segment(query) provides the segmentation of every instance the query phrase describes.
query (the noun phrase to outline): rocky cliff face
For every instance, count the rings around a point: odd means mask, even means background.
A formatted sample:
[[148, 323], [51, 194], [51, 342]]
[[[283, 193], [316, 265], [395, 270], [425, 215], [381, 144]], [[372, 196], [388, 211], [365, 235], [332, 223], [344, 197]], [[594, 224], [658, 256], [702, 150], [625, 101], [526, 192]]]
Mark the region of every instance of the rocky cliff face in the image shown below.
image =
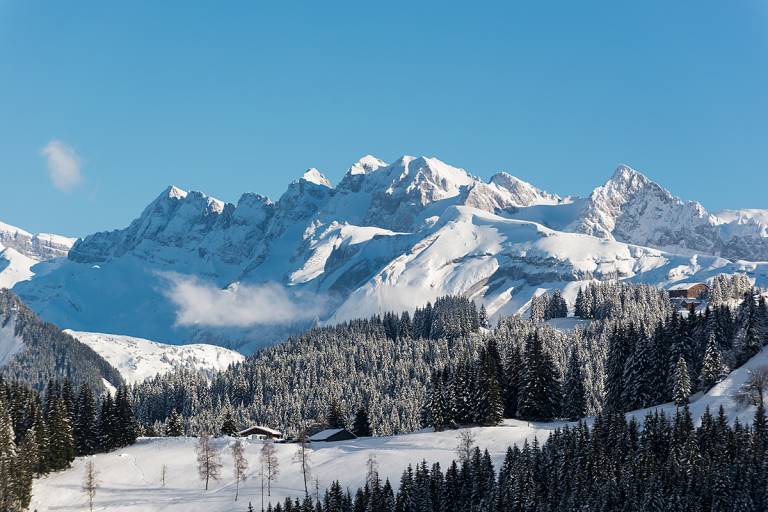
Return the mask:
[[0, 245], [13, 249], [19, 253], [31, 258], [39, 261], [66, 256], [75, 239], [61, 236], [44, 233], [32, 234], [21, 229], [0, 222]]

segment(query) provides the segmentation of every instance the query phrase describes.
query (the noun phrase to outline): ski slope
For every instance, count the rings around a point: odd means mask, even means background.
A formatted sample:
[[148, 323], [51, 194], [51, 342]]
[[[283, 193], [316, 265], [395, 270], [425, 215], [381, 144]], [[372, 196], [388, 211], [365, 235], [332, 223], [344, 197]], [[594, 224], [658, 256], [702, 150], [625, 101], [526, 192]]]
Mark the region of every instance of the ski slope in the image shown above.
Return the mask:
[[[257, 511], [261, 504], [260, 481], [257, 476], [259, 453], [263, 441], [245, 440], [247, 456], [250, 462], [249, 479], [242, 485], [240, 501], [235, 507], [231, 457], [229, 451], [233, 438], [215, 439], [223, 454], [222, 478], [205, 491], [196, 471], [195, 438], [143, 438], [132, 447], [93, 457], [101, 485], [95, 499], [95, 510], [111, 510], [137, 512], [173, 511], [204, 512], [246, 510], [250, 500]], [[375, 457], [381, 477], [388, 478], [396, 488], [401, 474], [407, 464], [425, 460], [430, 463], [438, 462], [444, 467], [454, 459], [459, 430], [439, 432], [424, 431], [407, 435], [313, 444], [311, 458], [312, 478], [317, 477], [321, 492], [335, 479], [354, 490], [364, 482], [368, 457]], [[35, 482], [32, 509], [69, 511], [82, 510], [86, 500], [81, 490], [81, 482], [86, 458], [78, 458], [69, 470], [47, 476]], [[542, 443], [555, 428], [563, 426], [563, 422], [540, 423], [506, 419], [504, 424], [496, 427], [479, 427], [471, 429], [476, 437], [476, 445], [482, 449], [488, 449], [497, 469], [508, 446], [536, 438]], [[768, 348], [764, 350], [742, 367], [732, 372], [728, 378], [691, 403], [690, 410], [697, 421], [708, 404], [715, 415], [721, 404], [732, 421], [736, 416], [743, 422], [751, 422], [755, 410], [753, 406], [741, 407], [732, 399], [733, 395], [748, 377], [748, 370], [768, 364]], [[297, 446], [291, 444], [277, 444], [280, 474], [272, 489], [272, 500], [282, 500], [286, 496], [303, 497], [303, 482], [299, 466], [292, 462]], [[161, 468], [165, 464], [167, 468], [166, 486], [160, 484]], [[649, 409], [627, 413], [642, 420]], [[668, 414], [674, 414], [674, 404], [658, 406]]]

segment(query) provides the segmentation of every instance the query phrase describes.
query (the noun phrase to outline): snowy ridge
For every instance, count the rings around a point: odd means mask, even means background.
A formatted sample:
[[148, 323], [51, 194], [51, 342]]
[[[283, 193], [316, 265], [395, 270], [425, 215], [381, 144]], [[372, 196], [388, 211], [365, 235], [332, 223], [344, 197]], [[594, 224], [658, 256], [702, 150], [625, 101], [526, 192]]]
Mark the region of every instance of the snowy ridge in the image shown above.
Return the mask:
[[[94, 461], [103, 486], [97, 494], [96, 507], [109, 503], [109, 509], [130, 512], [177, 511], [212, 512], [233, 510], [234, 482], [229, 471], [222, 471], [222, 478], [206, 493], [196, 477], [195, 438], [147, 438], [130, 447], [115, 452], [77, 459], [70, 469], [35, 480], [32, 507], [41, 510], [81, 510], [83, 501], [80, 485], [86, 459]], [[437, 461], [445, 469], [456, 456], [457, 434], [462, 430], [426, 431], [389, 437], [367, 438], [331, 443], [315, 443], [311, 445], [312, 474], [318, 478], [321, 490], [336, 480], [353, 489], [364, 484], [367, 458], [374, 455], [382, 479], [387, 478], [397, 488], [400, 474], [407, 464], [426, 460], [429, 465]], [[496, 469], [501, 465], [507, 447], [516, 444], [520, 447], [525, 440], [543, 443], [554, 429], [563, 426], [564, 422], [529, 422], [506, 419], [501, 426], [472, 428], [477, 446], [482, 450], [487, 448]], [[731, 422], [737, 417], [748, 424], [754, 414], [754, 406], [740, 407], [731, 396], [745, 380], [748, 369], [768, 364], [768, 349], [764, 349], [743, 367], [733, 372], [723, 381], [691, 404], [691, 414], [697, 424], [707, 405], [715, 415], [722, 404]], [[296, 444], [276, 444], [280, 474], [273, 487], [271, 500], [274, 504], [288, 496], [302, 497], [304, 490], [300, 466], [293, 462]], [[244, 440], [247, 458], [251, 461], [250, 478], [240, 488], [240, 500], [247, 505], [250, 500], [257, 509], [261, 502], [256, 466], [262, 441]], [[220, 438], [214, 441], [221, 448], [224, 468], [231, 468], [231, 438]], [[649, 410], [662, 408], [668, 414], [674, 415], [674, 404], [667, 404], [655, 408], [627, 413], [628, 417], [636, 417], [642, 421]], [[160, 487], [159, 481], [163, 463], [167, 466], [166, 487]]]
[[19, 282], [31, 279], [35, 275], [31, 268], [41, 261], [65, 257], [76, 239], [45, 233], [32, 234], [19, 228], [0, 222], [0, 289], [5, 288], [9, 289]]
[[159, 374], [165, 374], [180, 369], [200, 371], [210, 374], [226, 369], [229, 365], [241, 362], [244, 358], [241, 354], [218, 346], [203, 344], [196, 344], [177, 346], [163, 344], [144, 339], [117, 335], [70, 331], [65, 331], [95, 351], [120, 372], [126, 383], [131, 384], [140, 382]]
[[30, 258], [40, 261], [57, 257], [65, 257], [76, 239], [53, 234], [43, 233], [32, 234], [22, 229], [0, 222], [0, 244], [8, 248], [13, 248], [18, 252]]
[[[446, 293], [467, 295], [484, 304], [492, 315], [523, 312], [533, 294], [552, 288], [564, 289], [567, 299], [585, 280], [618, 278], [664, 286], [682, 280], [705, 280], [720, 272], [744, 272], [759, 285], [768, 283], [768, 229], [759, 210], [713, 216], [696, 202], [683, 202], [639, 172], [623, 165], [587, 198], [562, 197], [545, 192], [507, 173], [497, 173], [487, 182], [433, 157], [403, 156], [390, 164], [368, 154], [352, 165], [335, 188], [316, 168], [291, 183], [277, 202], [253, 193], [243, 194], [236, 204], [225, 203], [200, 192], [187, 192], [172, 185], [162, 192], [127, 228], [85, 236], [73, 246], [66, 261], [44, 262], [35, 267], [37, 275], [13, 288], [45, 320], [79, 331], [117, 333], [171, 343], [209, 341], [248, 350], [309, 327], [314, 321], [331, 322], [386, 311], [413, 308]], [[318, 313], [289, 325], [279, 322], [224, 328], [200, 322], [178, 323], [182, 306], [172, 299], [173, 283], [183, 278], [218, 290], [280, 288], [288, 303], [317, 305]]]

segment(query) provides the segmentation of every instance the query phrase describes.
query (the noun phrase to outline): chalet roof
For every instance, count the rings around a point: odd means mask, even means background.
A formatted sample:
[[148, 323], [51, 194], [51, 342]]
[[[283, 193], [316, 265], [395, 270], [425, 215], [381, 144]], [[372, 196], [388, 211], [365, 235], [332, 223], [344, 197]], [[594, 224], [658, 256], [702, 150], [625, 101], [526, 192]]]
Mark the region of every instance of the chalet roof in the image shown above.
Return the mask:
[[310, 436], [309, 439], [311, 441], [323, 441], [329, 438], [338, 433], [345, 431], [347, 429], [339, 428], [334, 429], [326, 429]]
[[254, 425], [247, 428], [239, 432], [238, 435], [245, 435], [253, 430], [257, 429], [265, 432], [275, 436], [279, 436], [283, 434], [279, 431], [265, 426], [258, 425]]
[[669, 287], [668, 290], [688, 290], [694, 287], [695, 286], [702, 285], [707, 286], [706, 283], [696, 282], [692, 283], [686, 283], [676, 284], [672, 286]]

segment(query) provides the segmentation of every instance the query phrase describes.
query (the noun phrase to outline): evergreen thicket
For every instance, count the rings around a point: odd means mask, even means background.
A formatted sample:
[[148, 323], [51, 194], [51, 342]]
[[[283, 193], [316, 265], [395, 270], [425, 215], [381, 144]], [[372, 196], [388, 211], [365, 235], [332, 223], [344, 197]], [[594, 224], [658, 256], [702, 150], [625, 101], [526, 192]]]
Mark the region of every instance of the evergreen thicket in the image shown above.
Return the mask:
[[90, 455], [129, 445], [135, 442], [138, 428], [133, 415], [129, 390], [124, 385], [117, 389], [115, 400], [108, 394], [101, 398], [95, 398], [91, 389], [86, 385], [82, 385], [77, 395], [69, 381], [59, 382], [51, 380], [42, 394], [22, 383], [5, 381], [0, 376], [0, 510], [12, 512], [25, 510], [31, 498], [31, 486], [33, 477], [68, 468], [75, 456]]
[[[578, 294], [574, 309], [585, 321], [570, 330], [558, 330], [546, 322], [516, 316], [501, 318], [495, 327], [485, 327], [484, 310], [464, 297], [444, 297], [413, 312], [393, 313], [312, 330], [261, 351], [211, 378], [183, 370], [140, 383], [131, 389], [138, 419], [149, 432], [223, 433], [261, 423], [295, 436], [304, 428], [322, 428], [331, 424], [353, 430], [356, 410], [366, 408], [372, 435], [389, 435], [413, 431], [427, 424], [439, 429], [465, 424], [494, 424], [504, 417], [533, 419], [574, 418], [605, 412], [623, 412], [670, 401], [674, 398], [679, 358], [684, 358], [690, 383], [688, 393], [711, 387], [763, 347], [768, 331], [768, 309], [762, 296], [750, 288], [739, 302], [729, 302], [684, 316], [675, 310], [665, 290], [615, 281], [588, 284]], [[569, 306], [561, 304], [562, 295], [555, 291], [546, 303], [558, 303], [560, 314]], [[340, 412], [329, 417], [329, 406], [335, 402]]]
[[768, 509], [768, 463], [768, 433], [764, 409], [758, 407], [752, 427], [743, 425], [736, 419], [731, 426], [722, 409], [715, 417], [707, 409], [697, 429], [686, 406], [670, 418], [660, 412], [648, 413], [641, 425], [634, 419], [627, 421], [623, 415], [598, 415], [590, 428], [583, 422], [554, 431], [542, 446], [536, 440], [508, 448], [500, 467], [495, 468], [488, 451], [475, 448], [470, 457], [462, 463], [454, 461], [446, 468], [425, 461], [404, 468], [397, 493], [387, 481], [383, 485], [377, 474], [355, 492], [335, 481], [319, 501], [290, 499], [268, 508], [268, 512], [466, 512], [562, 512], [659, 511], [704, 512], [761, 511]]
[[12, 329], [12, 335], [23, 342], [23, 349], [13, 355], [0, 366], [0, 375], [11, 381], [21, 381], [38, 390], [42, 390], [50, 379], [62, 380], [67, 378], [74, 386], [88, 385], [92, 390], [104, 391], [104, 381], [112, 383], [116, 386], [122, 383], [123, 379], [117, 370], [92, 349], [52, 324], [43, 321], [15, 295], [7, 289], [0, 289], [0, 329]]

